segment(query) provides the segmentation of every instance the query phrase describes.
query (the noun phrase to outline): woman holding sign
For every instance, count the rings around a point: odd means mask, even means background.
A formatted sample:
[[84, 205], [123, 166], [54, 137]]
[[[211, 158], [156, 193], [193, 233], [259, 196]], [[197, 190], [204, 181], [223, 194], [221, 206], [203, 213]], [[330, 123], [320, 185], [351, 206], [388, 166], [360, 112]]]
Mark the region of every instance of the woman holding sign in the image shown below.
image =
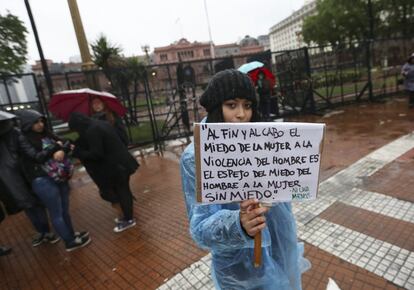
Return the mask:
[[[217, 289], [253, 289], [257, 290], [274, 289], [301, 289], [301, 255], [298, 245], [296, 234], [296, 226], [290, 203], [278, 203], [270, 207], [258, 207], [258, 200], [245, 200], [240, 203], [203, 205], [196, 202], [195, 163], [194, 144], [190, 144], [183, 153], [181, 160], [181, 170], [182, 180], [190, 226], [190, 231], [193, 238], [200, 247], [210, 250], [212, 254], [212, 276]], [[208, 112], [206, 123], [231, 122], [258, 122], [260, 117], [258, 112], [254, 86], [248, 76], [236, 70], [227, 70], [217, 73], [210, 81], [206, 90], [200, 98], [200, 103]], [[253, 259], [254, 237], [258, 233], [262, 233], [262, 263], [260, 267], [254, 267]]]

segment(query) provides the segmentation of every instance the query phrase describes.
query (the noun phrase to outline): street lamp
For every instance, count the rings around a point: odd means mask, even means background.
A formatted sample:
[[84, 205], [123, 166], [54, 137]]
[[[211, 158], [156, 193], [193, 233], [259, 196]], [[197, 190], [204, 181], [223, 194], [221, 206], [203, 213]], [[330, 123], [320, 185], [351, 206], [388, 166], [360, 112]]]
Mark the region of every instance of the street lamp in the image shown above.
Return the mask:
[[[54, 91], [52, 82], [47, 64], [43, 54], [43, 52], [38, 34], [34, 19], [32, 13], [30, 5], [29, 0], [24, 0], [25, 4], [28, 14], [32, 28], [35, 38], [41, 62], [43, 72], [46, 82], [47, 87], [49, 92], [49, 98], [53, 95]], [[49, 115], [49, 113], [47, 109], [46, 102], [42, 93], [40, 93], [39, 96], [39, 100], [43, 108], [43, 111], [47, 118], [47, 122], [50, 129], [53, 130], [53, 129]]]
[[51, 80], [50, 75], [46, 61], [44, 57], [43, 51], [41, 45], [37, 30], [29, 2], [29, 0], [24, 0], [28, 14], [31, 24], [39, 54], [41, 62], [43, 73], [45, 78], [49, 93], [51, 97], [53, 93], [53, 85]]
[[147, 44], [145, 44], [141, 46], [142, 51], [145, 53], [147, 59], [147, 63], [150, 64], [150, 60], [149, 53], [148, 53], [150, 49], [150, 46]]
[[207, 20], [208, 30], [210, 40], [210, 44], [211, 58], [214, 59], [215, 57], [214, 47], [213, 44], [211, 30], [209, 18], [208, 13], [206, 0], [204, 0], [204, 6]]

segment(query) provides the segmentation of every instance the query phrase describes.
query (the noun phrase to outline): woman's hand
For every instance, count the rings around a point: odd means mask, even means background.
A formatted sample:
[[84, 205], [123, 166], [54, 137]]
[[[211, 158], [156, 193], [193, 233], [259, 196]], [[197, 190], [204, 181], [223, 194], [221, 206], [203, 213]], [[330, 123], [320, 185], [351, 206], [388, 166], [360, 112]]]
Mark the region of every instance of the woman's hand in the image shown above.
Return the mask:
[[253, 238], [255, 235], [265, 228], [266, 224], [266, 219], [264, 215], [270, 208], [264, 207], [259, 207], [259, 201], [254, 199], [249, 200], [245, 200], [240, 203], [240, 218], [241, 224], [243, 228], [249, 236]]
[[58, 150], [60, 151], [56, 151], [53, 155], [53, 159], [59, 161], [63, 161], [63, 160], [65, 156], [65, 154], [63, 150]]

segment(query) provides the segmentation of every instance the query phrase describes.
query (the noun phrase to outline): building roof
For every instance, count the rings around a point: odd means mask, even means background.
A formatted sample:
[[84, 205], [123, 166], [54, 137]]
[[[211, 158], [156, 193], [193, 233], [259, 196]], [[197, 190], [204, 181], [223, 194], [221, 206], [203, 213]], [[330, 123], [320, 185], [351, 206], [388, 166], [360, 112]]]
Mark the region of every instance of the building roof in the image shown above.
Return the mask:
[[165, 51], [173, 49], [180, 49], [192, 47], [201, 46], [208, 46], [211, 44], [208, 42], [199, 42], [195, 41], [191, 43], [187, 40], [188, 39], [182, 38], [181, 39], [167, 46], [162, 47], [158, 47], [154, 48], [154, 52], [158, 52]]
[[236, 43], [228, 43], [230, 44], [215, 45], [216, 48], [221, 48], [234, 47], [238, 47], [238, 44]]
[[239, 42], [241, 43], [239, 43], [241, 47], [252, 46], [258, 46], [259, 44], [258, 40], [257, 39], [252, 37], [248, 35], [247, 35]]

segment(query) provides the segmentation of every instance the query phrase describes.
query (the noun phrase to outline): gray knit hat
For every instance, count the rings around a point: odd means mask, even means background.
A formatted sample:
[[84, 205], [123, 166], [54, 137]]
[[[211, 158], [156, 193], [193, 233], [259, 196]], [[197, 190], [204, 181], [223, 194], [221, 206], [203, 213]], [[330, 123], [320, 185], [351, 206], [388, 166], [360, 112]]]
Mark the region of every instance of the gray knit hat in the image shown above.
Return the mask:
[[255, 89], [249, 76], [235, 69], [226, 69], [228, 70], [221, 71], [214, 75], [212, 79], [210, 80], [206, 89], [200, 98], [200, 103], [209, 113], [219, 106], [225, 101], [237, 98], [249, 100], [253, 102], [253, 106], [256, 106], [256, 98]]

